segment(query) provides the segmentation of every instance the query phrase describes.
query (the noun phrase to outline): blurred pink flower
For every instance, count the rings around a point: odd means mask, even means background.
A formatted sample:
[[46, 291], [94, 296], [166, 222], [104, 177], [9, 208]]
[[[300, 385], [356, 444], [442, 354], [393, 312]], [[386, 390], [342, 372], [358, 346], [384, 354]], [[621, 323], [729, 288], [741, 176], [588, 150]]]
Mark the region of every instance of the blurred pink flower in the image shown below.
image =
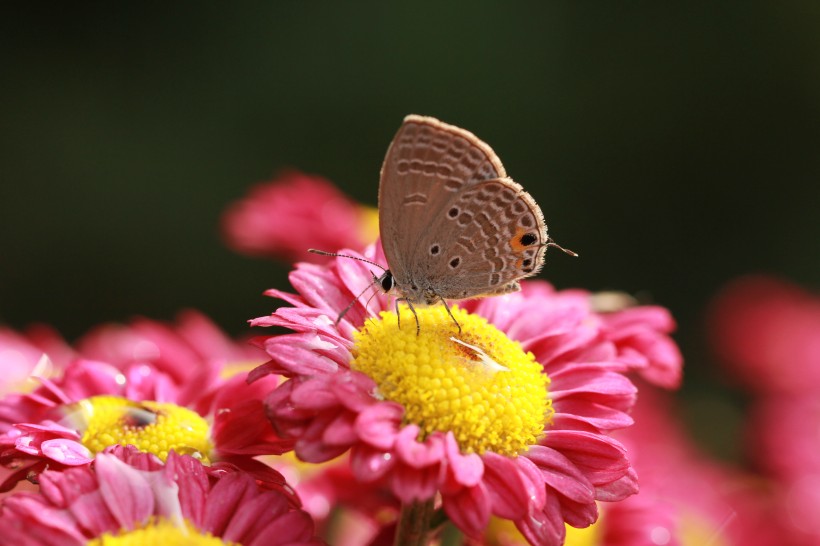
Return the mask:
[[320, 176], [304, 174], [297, 171], [289, 171], [281, 174], [272, 181], [258, 184], [251, 188], [247, 196], [229, 206], [222, 217], [222, 230], [228, 246], [237, 251], [248, 255], [275, 258], [288, 262], [309, 261], [317, 263], [326, 262], [326, 258], [307, 252], [308, 248], [331, 250], [345, 246], [360, 250], [375, 239], [378, 233], [376, 213], [348, 198], [330, 182]]
[[753, 402], [747, 432], [749, 451], [754, 461], [764, 474], [776, 483], [776, 508], [777, 518], [784, 530], [784, 542], [794, 546], [812, 546], [820, 543], [820, 455], [817, 450], [820, 445], [820, 398], [816, 391], [796, 394], [774, 394], [760, 397]]
[[185, 310], [178, 313], [175, 323], [171, 324], [145, 318], [136, 318], [126, 324], [106, 323], [93, 328], [75, 343], [79, 355], [86, 359], [101, 361], [123, 369], [132, 364], [150, 364], [152, 368], [168, 375], [178, 384], [184, 384], [191, 378], [202, 374], [203, 370], [210, 369], [218, 374], [232, 371], [226, 368], [240, 366], [249, 369], [266, 358], [265, 353], [244, 340], [234, 340], [228, 336], [204, 314], [194, 310]]
[[811, 546], [820, 543], [820, 487], [820, 397], [820, 297], [784, 280], [761, 275], [742, 277], [730, 283], [719, 293], [712, 305], [710, 317], [712, 344], [716, 352], [738, 381], [754, 390], [746, 432], [748, 451], [753, 462], [772, 483], [773, 508], [771, 518], [781, 526], [781, 543], [793, 546]]
[[119, 448], [97, 455], [93, 465], [69, 469], [61, 472], [50, 470], [41, 473], [41, 488], [39, 493], [19, 493], [5, 499], [0, 516], [3, 543], [22, 545], [80, 546], [98, 541], [111, 540], [150, 544], [205, 543], [208, 537], [215, 537], [225, 543], [249, 545], [284, 545], [321, 544], [313, 535], [313, 523], [305, 512], [294, 508], [289, 498], [279, 492], [261, 489], [249, 475], [238, 471], [210, 469], [192, 457], [172, 453], [164, 465], [153, 455], [139, 452], [132, 448]]
[[[532, 544], [560, 544], [564, 536], [564, 522], [583, 528], [597, 519], [597, 501], [617, 501], [637, 492], [637, 485], [624, 448], [608, 434], [633, 422], [627, 414], [634, 401], [635, 389], [623, 373], [634, 368], [668, 368], [669, 351], [640, 352], [657, 344], [644, 342], [645, 332], [667, 340], [654, 324], [640, 325], [639, 313], [619, 322], [616, 316], [604, 318], [590, 310], [589, 293], [578, 291], [557, 292], [544, 282], [526, 282], [522, 293], [466, 303], [464, 307], [477, 317], [483, 317], [533, 355], [548, 386], [548, 403], [553, 413], [542, 417], [539, 439], [512, 455], [462, 445], [452, 430], [421, 430], [425, 424], [408, 421], [408, 408], [379, 394], [386, 387], [350, 365], [363, 359], [362, 343], [376, 323], [367, 317], [388, 307], [384, 295], [373, 296], [368, 310], [362, 297], [336, 325], [336, 316], [371, 280], [370, 266], [354, 260], [339, 258], [326, 267], [300, 263], [290, 277], [298, 296], [270, 289], [269, 295], [282, 298], [293, 306], [278, 309], [273, 315], [251, 321], [254, 326], [282, 326], [295, 332], [259, 339], [272, 359], [249, 374], [252, 381], [274, 372], [291, 378], [272, 392], [267, 401], [269, 416], [281, 434], [296, 439], [295, 452], [303, 461], [323, 462], [349, 451], [352, 472], [359, 481], [385, 484], [403, 503], [422, 502], [440, 492], [444, 512], [469, 536], [480, 536], [492, 514], [513, 521]], [[462, 344], [472, 366], [486, 366], [487, 374], [504, 374], [505, 360], [500, 365], [480, 347], [444, 336], [442, 343]], [[382, 252], [370, 249], [364, 257], [384, 264]], [[417, 339], [411, 326], [414, 347], [422, 343], [427, 330]], [[668, 370], [657, 377], [675, 377], [679, 370]], [[462, 339], [471, 339], [464, 323]], [[523, 409], [528, 400], [521, 399], [514, 402]], [[447, 317], [445, 330], [455, 330]], [[472, 315], [458, 311], [462, 321]]]
[[27, 383], [32, 375], [49, 377], [60, 370], [74, 358], [74, 351], [56, 331], [45, 325], [34, 325], [22, 332], [0, 327], [0, 396], [10, 393], [30, 389], [35, 385]]
[[747, 276], [730, 283], [716, 297], [711, 307], [709, 332], [714, 350], [734, 374], [738, 381], [761, 392], [816, 393], [820, 386], [820, 298], [788, 282], [765, 276]]

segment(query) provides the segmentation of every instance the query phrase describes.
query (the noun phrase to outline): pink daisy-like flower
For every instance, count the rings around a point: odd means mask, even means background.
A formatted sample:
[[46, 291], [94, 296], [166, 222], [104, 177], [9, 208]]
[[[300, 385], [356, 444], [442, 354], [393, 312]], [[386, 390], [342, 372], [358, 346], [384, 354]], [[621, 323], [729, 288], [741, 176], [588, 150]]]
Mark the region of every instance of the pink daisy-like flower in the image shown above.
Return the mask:
[[61, 546], [120, 543], [131, 544], [194, 544], [293, 545], [322, 544], [313, 534], [313, 522], [306, 513], [293, 507], [287, 497], [278, 492], [263, 489], [247, 474], [235, 471], [214, 471], [192, 457], [171, 453], [164, 465], [156, 456], [129, 449], [118, 448], [98, 455], [92, 465], [62, 471], [46, 471], [41, 476], [41, 488], [39, 493], [19, 493], [5, 500], [0, 517], [3, 544]]
[[[386, 485], [405, 505], [398, 533], [414, 534], [404, 514], [428, 515], [438, 494], [443, 511], [468, 536], [479, 537], [492, 515], [512, 520], [529, 541], [536, 544], [561, 544], [565, 523], [585, 528], [597, 519], [597, 501], [617, 501], [637, 492], [637, 485], [624, 447], [608, 434], [633, 422], [627, 414], [635, 399], [635, 389], [623, 372], [636, 366], [646, 368], [667, 360], [650, 353], [636, 359], [642, 347], [657, 346], [649, 341], [634, 342], [633, 332], [650, 333], [654, 326], [636, 327], [634, 320], [619, 321], [593, 312], [588, 293], [580, 291], [557, 292], [543, 282], [529, 282], [520, 293], [468, 303], [452, 311], [461, 326], [460, 334], [442, 306], [417, 310], [422, 332], [417, 336], [412, 313], [402, 308], [401, 322], [387, 310], [387, 300], [382, 294], [356, 302], [336, 325], [336, 316], [373, 279], [368, 266], [359, 261], [340, 258], [327, 267], [300, 263], [290, 278], [299, 295], [268, 291], [292, 304], [251, 323], [256, 326], [283, 326], [295, 332], [259, 339], [272, 360], [249, 374], [252, 381], [276, 373], [292, 378], [272, 392], [267, 401], [269, 417], [282, 435], [294, 438], [296, 455], [308, 462], [323, 462], [349, 451], [351, 468], [358, 480]], [[384, 256], [371, 250], [364, 257], [384, 264]], [[662, 331], [654, 331], [655, 338], [667, 338]]]
[[306, 252], [311, 246], [323, 249], [334, 249], [346, 245], [361, 249], [374, 240], [378, 234], [376, 212], [351, 200], [331, 183], [322, 177], [290, 171], [281, 174], [272, 181], [259, 184], [251, 188], [247, 196], [231, 205], [225, 212], [222, 219], [222, 227], [225, 240], [232, 249], [248, 255], [269, 257], [291, 262], [298, 260], [325, 262], [326, 258]]
[[[243, 468], [277, 489], [284, 486], [280, 474], [253, 458], [259, 455], [279, 454], [290, 449], [293, 442], [279, 437], [266, 420], [263, 400], [268, 391], [277, 385], [278, 379], [272, 376], [266, 379], [267, 385], [247, 385], [245, 373], [235, 373], [261, 361], [256, 349], [239, 348], [199, 314], [189, 313], [181, 321], [178, 331], [151, 321], [138, 321], [136, 328], [108, 327], [89, 336], [82, 345], [108, 349], [111, 355], [124, 354], [117, 365], [85, 359], [73, 361], [59, 378], [40, 378], [41, 386], [30, 393], [10, 394], [0, 401], [0, 463], [15, 471], [4, 481], [3, 488], [8, 489], [21, 479], [35, 480], [38, 473], [46, 468], [63, 468], [90, 464], [96, 454], [115, 444], [131, 444], [165, 458], [171, 450], [196, 455], [206, 461]], [[121, 349], [139, 347], [133, 354]]]

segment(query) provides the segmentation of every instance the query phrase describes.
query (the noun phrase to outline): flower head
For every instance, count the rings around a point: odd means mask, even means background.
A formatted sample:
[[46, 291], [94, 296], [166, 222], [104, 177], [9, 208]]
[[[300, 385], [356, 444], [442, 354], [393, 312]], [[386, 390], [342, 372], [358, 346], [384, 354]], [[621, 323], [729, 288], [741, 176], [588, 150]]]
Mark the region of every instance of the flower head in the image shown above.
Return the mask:
[[[292, 441], [279, 438], [264, 418], [263, 397], [279, 381], [273, 376], [266, 378], [267, 385], [247, 385], [244, 373], [235, 373], [263, 360], [248, 349], [237, 347], [200, 314], [185, 314], [178, 330], [152, 321], [139, 320], [135, 328], [110, 326], [89, 335], [80, 343], [89, 353], [96, 349], [113, 357], [117, 364], [84, 359], [73, 360], [59, 377], [39, 379], [41, 385], [30, 393], [11, 394], [0, 401], [0, 425], [4, 432], [0, 437], [0, 463], [15, 471], [2, 485], [7, 489], [23, 478], [36, 480], [36, 475], [45, 468], [62, 468], [91, 464], [95, 455], [114, 445], [133, 445], [164, 460], [172, 451], [194, 455], [204, 461], [243, 468], [277, 488], [283, 486], [281, 476], [252, 457], [281, 452], [291, 449]], [[132, 353], [125, 349], [137, 347], [141, 352]]]
[[[356, 301], [337, 325], [336, 317], [373, 277], [366, 264], [341, 257], [326, 267], [301, 263], [290, 276], [298, 295], [269, 291], [293, 304], [251, 324], [288, 327], [293, 333], [259, 339], [272, 360], [249, 374], [252, 381], [274, 372], [291, 377], [267, 397], [268, 415], [281, 435], [294, 438], [296, 454], [305, 461], [323, 462], [349, 451], [353, 473], [360, 481], [383, 484], [405, 503], [430, 499], [439, 494], [444, 511], [469, 536], [479, 536], [492, 515], [512, 520], [532, 543], [559, 544], [564, 535], [564, 522], [583, 528], [597, 519], [597, 500], [621, 500], [636, 492], [636, 480], [622, 445], [608, 434], [631, 423], [628, 411], [634, 401], [635, 388], [624, 375], [639, 359], [623, 357], [624, 338], [611, 335], [618, 330], [591, 309], [589, 294], [579, 291], [557, 292], [544, 282], [527, 283], [522, 293], [466, 303], [463, 310], [452, 309], [461, 333], [443, 308], [416, 309], [421, 331], [417, 336], [412, 314], [401, 307], [400, 318], [388, 311], [388, 301], [382, 294]], [[385, 262], [378, 250], [370, 250], [364, 257], [377, 262]]]
[[129, 448], [116, 448], [97, 455], [92, 465], [69, 469], [61, 472], [50, 470], [41, 474], [39, 493], [19, 493], [5, 500], [0, 518], [4, 542], [24, 545], [100, 545], [114, 542], [128, 544], [234, 544], [255, 545], [321, 544], [313, 535], [313, 523], [307, 514], [293, 506], [289, 498], [278, 492], [263, 489], [246, 473], [230, 470], [215, 471], [190, 456], [171, 453], [164, 464], [155, 456]]
[[376, 212], [352, 201], [327, 180], [318, 176], [289, 171], [281, 174], [272, 181], [259, 184], [252, 188], [247, 196], [230, 206], [223, 215], [222, 224], [225, 239], [230, 247], [239, 252], [250, 255], [272, 257], [287, 261], [304, 260], [322, 262], [327, 260], [306, 252], [308, 248], [334, 249], [348, 244], [360, 249], [376, 239]]

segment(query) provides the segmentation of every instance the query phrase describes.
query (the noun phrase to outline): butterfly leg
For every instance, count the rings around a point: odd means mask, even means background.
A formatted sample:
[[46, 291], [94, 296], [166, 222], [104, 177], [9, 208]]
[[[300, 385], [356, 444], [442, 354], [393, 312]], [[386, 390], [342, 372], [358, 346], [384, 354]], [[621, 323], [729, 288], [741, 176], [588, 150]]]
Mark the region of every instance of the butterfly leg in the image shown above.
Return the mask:
[[459, 334], [459, 336], [462, 332], [461, 326], [455, 318], [448, 304], [445, 299], [440, 297], [440, 299], [449, 315], [458, 328]]
[[404, 298], [398, 298], [396, 301], [396, 308], [397, 320], [399, 329], [401, 329], [400, 318], [399, 306], [399, 302], [405, 302], [413, 314], [416, 322], [417, 330], [417, 337], [420, 333], [420, 324], [417, 313], [413, 305], [408, 299]]

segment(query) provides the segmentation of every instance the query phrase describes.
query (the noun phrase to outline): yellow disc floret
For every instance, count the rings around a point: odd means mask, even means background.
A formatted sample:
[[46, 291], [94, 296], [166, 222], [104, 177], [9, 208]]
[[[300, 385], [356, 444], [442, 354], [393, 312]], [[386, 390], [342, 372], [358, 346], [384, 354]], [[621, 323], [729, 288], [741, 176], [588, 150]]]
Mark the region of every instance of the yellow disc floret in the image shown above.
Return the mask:
[[224, 541], [206, 532], [202, 532], [186, 521], [181, 525], [177, 525], [163, 518], [156, 518], [149, 521], [146, 525], [130, 530], [125, 530], [115, 534], [106, 533], [85, 543], [89, 546], [139, 546], [147, 544], [159, 544], [171, 546], [220, 546], [233, 545], [237, 543]]
[[405, 409], [404, 421], [420, 426], [422, 438], [436, 431], [453, 433], [463, 453], [482, 453], [487, 450], [510, 456], [522, 453], [541, 435], [553, 412], [547, 390], [549, 380], [532, 354], [524, 352], [519, 345], [481, 317], [453, 307], [452, 312], [461, 327], [461, 334], [443, 305], [417, 310], [420, 329], [418, 336], [414, 315], [405, 307], [401, 307], [401, 323], [394, 312], [381, 312], [381, 320], [369, 321], [355, 336], [354, 358], [351, 367], [368, 375], [378, 384], [378, 396], [400, 403]]
[[82, 444], [95, 454], [112, 445], [133, 445], [141, 451], [153, 453], [164, 461], [171, 449], [181, 454], [193, 455], [207, 463], [211, 448], [208, 423], [198, 414], [188, 409], [174, 404], [149, 401], [136, 402], [117, 396], [93, 396], [67, 407], [65, 422], [82, 433]]

